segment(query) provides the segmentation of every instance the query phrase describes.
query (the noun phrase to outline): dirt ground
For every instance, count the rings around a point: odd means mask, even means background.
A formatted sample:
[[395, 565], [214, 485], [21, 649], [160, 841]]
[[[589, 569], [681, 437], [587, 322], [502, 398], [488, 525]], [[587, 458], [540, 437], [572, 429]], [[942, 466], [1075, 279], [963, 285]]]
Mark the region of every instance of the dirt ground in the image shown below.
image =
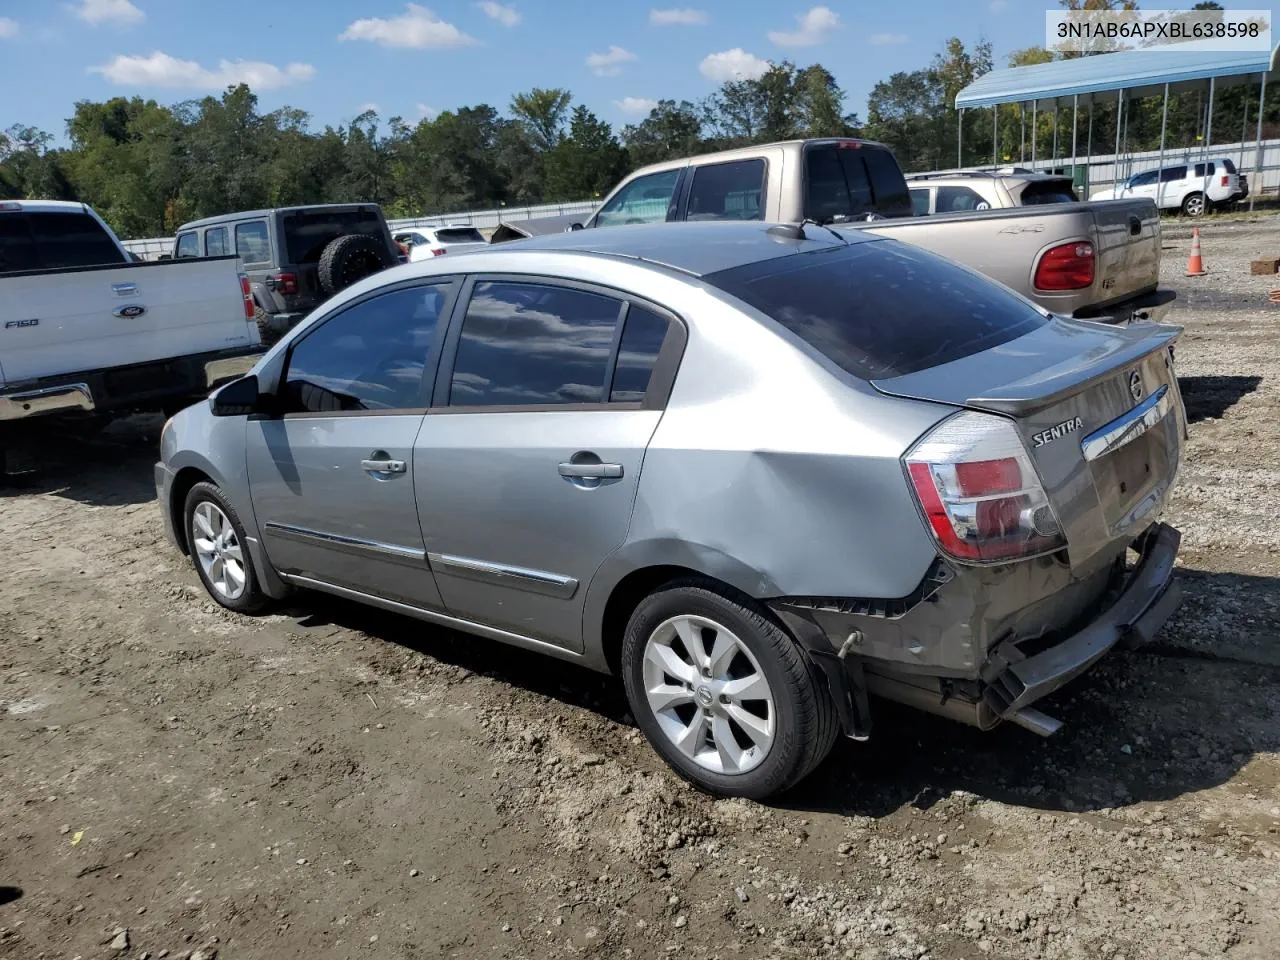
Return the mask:
[[1177, 355], [1193, 434], [1169, 518], [1184, 531], [1184, 607], [1151, 648], [1114, 656], [1047, 706], [1069, 725], [1050, 741], [1010, 727], [985, 734], [886, 706], [870, 743], [842, 742], [818, 773], [772, 805], [708, 799], [670, 775], [633, 727], [618, 683], [514, 650], [314, 595], [256, 620], [226, 614], [204, 595], [191, 568], [164, 543], [150, 478], [160, 421], [142, 418], [119, 424], [92, 441], [48, 445], [45, 471], [0, 501], [0, 958], [404, 958], [459, 957], [904, 958], [1275, 959], [1280, 929], [1280, 308], [1265, 301], [1280, 277], [1248, 277], [1249, 258], [1280, 251], [1280, 219], [1204, 228], [1208, 278], [1185, 280], [1186, 231], [1167, 233], [1164, 274], [1181, 298], [1173, 319], [1187, 326]]

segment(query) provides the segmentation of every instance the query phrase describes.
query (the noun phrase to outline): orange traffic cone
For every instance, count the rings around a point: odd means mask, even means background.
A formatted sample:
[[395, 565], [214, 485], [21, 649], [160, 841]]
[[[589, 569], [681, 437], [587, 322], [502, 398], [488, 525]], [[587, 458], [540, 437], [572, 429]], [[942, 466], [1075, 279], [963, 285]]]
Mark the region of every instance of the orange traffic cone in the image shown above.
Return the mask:
[[1194, 227], [1193, 231], [1192, 246], [1186, 270], [1186, 276], [1191, 277], [1206, 275], [1208, 271], [1204, 268], [1202, 258], [1200, 244], [1199, 227]]

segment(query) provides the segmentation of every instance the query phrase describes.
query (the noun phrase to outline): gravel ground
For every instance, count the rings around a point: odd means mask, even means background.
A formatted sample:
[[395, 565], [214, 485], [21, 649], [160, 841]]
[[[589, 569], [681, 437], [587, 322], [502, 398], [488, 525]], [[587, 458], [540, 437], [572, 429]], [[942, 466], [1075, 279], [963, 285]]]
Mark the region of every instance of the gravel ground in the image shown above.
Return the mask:
[[1280, 312], [1264, 296], [1280, 277], [1248, 277], [1247, 260], [1280, 249], [1280, 220], [1204, 227], [1208, 277], [1185, 280], [1186, 231], [1167, 230], [1164, 279], [1180, 292], [1174, 320], [1187, 326], [1177, 355], [1193, 433], [1169, 518], [1184, 531], [1184, 607], [1150, 649], [1116, 655], [1048, 705], [1069, 726], [1048, 742], [1013, 728], [984, 734], [887, 706], [871, 743], [842, 742], [818, 773], [773, 805], [711, 800], [671, 776], [633, 728], [617, 683], [513, 650], [317, 596], [256, 620], [228, 615], [205, 597], [192, 570], [164, 544], [149, 478], [160, 423], [143, 418], [116, 425], [98, 439], [44, 452], [48, 467], [0, 508], [0, 956], [8, 958], [650, 957], [1045, 958], [1274, 958], [1280, 937], [1280, 355]]

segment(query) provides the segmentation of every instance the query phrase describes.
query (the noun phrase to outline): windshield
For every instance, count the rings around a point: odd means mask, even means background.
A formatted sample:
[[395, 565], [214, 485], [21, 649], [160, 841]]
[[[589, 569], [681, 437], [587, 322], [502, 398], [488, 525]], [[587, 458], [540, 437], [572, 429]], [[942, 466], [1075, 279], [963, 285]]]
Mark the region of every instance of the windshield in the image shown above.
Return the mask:
[[289, 264], [317, 263], [325, 247], [337, 237], [348, 234], [360, 234], [382, 239], [383, 233], [383, 222], [375, 210], [364, 210], [301, 212], [287, 215], [282, 219]]
[[1046, 316], [1010, 291], [968, 269], [920, 249], [891, 240], [877, 240], [763, 261], [704, 276], [705, 280], [770, 317], [848, 373], [865, 380], [896, 377], [960, 359], [1018, 338], [1048, 322]]
[[437, 228], [435, 234], [438, 240], [443, 243], [486, 243], [484, 236], [474, 227], [459, 227], [457, 228]]

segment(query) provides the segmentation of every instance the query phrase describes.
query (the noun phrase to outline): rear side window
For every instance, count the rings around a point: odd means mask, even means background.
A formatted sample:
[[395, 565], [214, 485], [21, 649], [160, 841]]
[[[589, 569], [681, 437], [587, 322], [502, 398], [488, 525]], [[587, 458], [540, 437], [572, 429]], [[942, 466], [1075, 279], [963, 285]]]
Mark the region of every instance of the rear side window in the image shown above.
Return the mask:
[[916, 247], [877, 239], [819, 252], [776, 258], [717, 273], [703, 278], [773, 319], [845, 371], [864, 380], [892, 378], [957, 360], [1015, 339], [1047, 323], [1044, 316], [1019, 297], [967, 269]]
[[177, 258], [195, 258], [199, 256], [199, 238], [197, 233], [193, 232], [185, 233], [179, 235], [175, 254]]
[[226, 227], [208, 228], [205, 234], [205, 246], [206, 256], [215, 257], [231, 255], [230, 246], [228, 238], [228, 232]]
[[459, 228], [440, 228], [435, 231], [437, 239], [444, 243], [486, 243], [485, 237], [475, 228], [469, 227], [461, 227]]
[[1224, 168], [1228, 174], [1237, 174], [1237, 168], [1232, 160], [1225, 158], [1221, 162]]
[[348, 234], [357, 234], [374, 237], [383, 243], [383, 221], [374, 209], [335, 212], [325, 211], [291, 213], [283, 217], [284, 246], [289, 264], [294, 265], [318, 262], [326, 246], [338, 237]]
[[448, 291], [447, 283], [394, 291], [357, 304], [341, 312], [304, 337], [292, 348], [284, 380], [284, 396], [287, 412], [339, 412], [425, 408], [428, 404], [428, 386], [423, 379]]
[[860, 145], [829, 144], [809, 147], [805, 152], [806, 178], [806, 216], [821, 223], [849, 221], [873, 212], [886, 216], [906, 216], [912, 214], [912, 204], [908, 188], [895, 159], [886, 150]]
[[965, 211], [986, 210], [990, 208], [990, 204], [969, 187], [940, 186], [937, 193], [936, 213]]
[[763, 195], [766, 164], [763, 159], [694, 166], [686, 220], [758, 220], [763, 218]]
[[251, 221], [235, 225], [236, 254], [246, 263], [269, 262], [271, 258], [269, 237], [266, 223], [262, 221]]
[[1216, 170], [1213, 162], [1206, 163], [1197, 163], [1194, 168], [1194, 176], [1199, 177], [1212, 176]]
[[[1036, 205], [1074, 202], [1078, 200], [1070, 180], [1046, 181], [1033, 182], [1026, 185], [1021, 194], [1020, 199], [1021, 205]], [[1151, 171], [1144, 185], [1155, 185], [1156, 171]]]
[[1161, 182], [1171, 182], [1186, 179], [1188, 169], [1185, 165], [1165, 169], [1161, 171], [1160, 176]]
[[632, 304], [628, 308], [609, 396], [609, 402], [639, 402], [644, 400], [654, 366], [668, 331], [668, 319], [642, 306]]
[[929, 215], [929, 191], [926, 189], [912, 189], [910, 193], [913, 215], [918, 216]]
[[529, 283], [477, 282], [462, 325], [454, 363], [449, 401], [452, 406], [537, 405], [599, 403], [602, 399], [622, 302], [609, 297], [574, 289]]
[[31, 213], [26, 216], [36, 245], [40, 266], [45, 269], [61, 269], [128, 262], [109, 235], [94, 218], [85, 214]]
[[25, 216], [21, 214], [0, 213], [0, 273], [39, 269], [39, 263], [35, 243]]
[[605, 203], [596, 216], [595, 226], [657, 222], [665, 221], [672, 201], [680, 171], [676, 169], [640, 177], [627, 184]]

